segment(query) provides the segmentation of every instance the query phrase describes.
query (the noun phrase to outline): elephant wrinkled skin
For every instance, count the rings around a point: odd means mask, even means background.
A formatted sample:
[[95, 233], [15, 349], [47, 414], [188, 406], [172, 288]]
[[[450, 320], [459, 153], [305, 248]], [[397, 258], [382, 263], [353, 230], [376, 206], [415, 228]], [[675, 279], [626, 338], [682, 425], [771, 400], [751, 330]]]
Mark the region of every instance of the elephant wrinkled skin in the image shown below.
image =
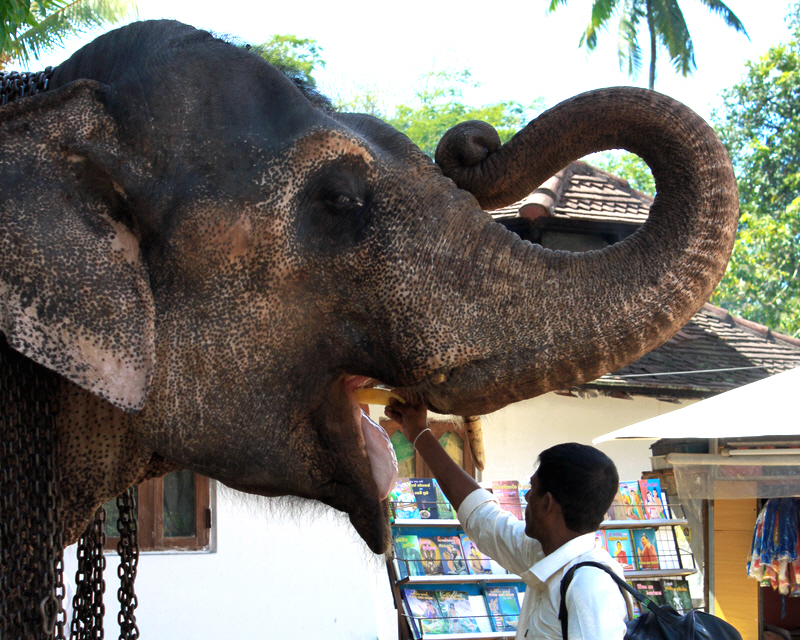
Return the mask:
[[[177, 22], [138, 22], [102, 36], [55, 69], [48, 92], [0, 107], [0, 330], [11, 348], [62, 376], [58, 421], [68, 542], [75, 539], [95, 509], [134, 482], [176, 468], [189, 468], [247, 492], [312, 498], [346, 512], [368, 546], [378, 553], [387, 547], [386, 490], [374, 481], [371, 466], [391, 463], [373, 438], [370, 462], [352, 394], [354, 387], [378, 381], [425, 402], [434, 412], [481, 415], [516, 401], [587, 381], [623, 365], [664, 342], [703, 304], [723, 273], [732, 246], [739, 212], [731, 163], [710, 128], [692, 112], [662, 95], [630, 88], [607, 89], [577, 96], [542, 115], [502, 148], [486, 125], [470, 122], [447, 133], [432, 163], [406, 137], [371, 116], [333, 112], [306, 97], [289, 79], [258, 57]], [[641, 155], [653, 169], [659, 193], [647, 222], [633, 237], [606, 250], [573, 255], [528, 244], [496, 223], [482, 210], [515, 202], [571, 161], [591, 152], [621, 146]]]

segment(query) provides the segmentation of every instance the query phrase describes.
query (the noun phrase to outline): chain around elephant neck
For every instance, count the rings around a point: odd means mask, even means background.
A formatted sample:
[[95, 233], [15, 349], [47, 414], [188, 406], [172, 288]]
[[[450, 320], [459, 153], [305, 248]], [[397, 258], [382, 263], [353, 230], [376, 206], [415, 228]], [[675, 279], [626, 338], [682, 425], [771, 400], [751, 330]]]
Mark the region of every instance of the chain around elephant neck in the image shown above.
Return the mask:
[[19, 98], [39, 93], [47, 90], [50, 79], [53, 73], [53, 67], [49, 66], [44, 71], [34, 72], [0, 72], [0, 105], [4, 105]]

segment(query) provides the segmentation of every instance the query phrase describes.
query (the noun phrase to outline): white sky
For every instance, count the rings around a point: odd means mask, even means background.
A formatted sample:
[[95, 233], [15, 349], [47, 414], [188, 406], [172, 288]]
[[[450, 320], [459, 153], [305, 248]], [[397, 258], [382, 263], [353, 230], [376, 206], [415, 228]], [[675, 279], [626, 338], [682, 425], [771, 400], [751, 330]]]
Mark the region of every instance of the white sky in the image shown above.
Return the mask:
[[[249, 0], [227, 3], [183, 0], [139, 0], [139, 19], [171, 18], [258, 44], [277, 33], [317, 39], [328, 67], [315, 74], [326, 94], [350, 96], [358, 85], [380, 88], [390, 99], [407, 100], [419, 74], [432, 70], [469, 68], [482, 87], [465, 92], [465, 102], [473, 106], [507, 100], [528, 104], [542, 96], [548, 107], [582, 91], [608, 86], [634, 83], [618, 68], [615, 31], [601, 34], [598, 50], [590, 56], [576, 46], [590, 15], [591, 0], [570, 0], [569, 5], [546, 17], [547, 0], [512, 0], [492, 3], [482, 0], [461, 3], [431, 0], [407, 0], [388, 4], [375, 0], [355, 0], [292, 2]], [[789, 33], [784, 21], [790, 0], [727, 0], [727, 4], [743, 22], [752, 40], [732, 30], [696, 0], [679, 0], [695, 43], [698, 72], [684, 80], [665, 63], [657, 70], [656, 89], [682, 101], [706, 118], [719, 102], [719, 92], [740, 80], [746, 60], [755, 60], [771, 46], [787, 40]], [[59, 62], [96, 35], [98, 31], [30, 65], [36, 69]], [[646, 87], [648, 58], [635, 84]]]

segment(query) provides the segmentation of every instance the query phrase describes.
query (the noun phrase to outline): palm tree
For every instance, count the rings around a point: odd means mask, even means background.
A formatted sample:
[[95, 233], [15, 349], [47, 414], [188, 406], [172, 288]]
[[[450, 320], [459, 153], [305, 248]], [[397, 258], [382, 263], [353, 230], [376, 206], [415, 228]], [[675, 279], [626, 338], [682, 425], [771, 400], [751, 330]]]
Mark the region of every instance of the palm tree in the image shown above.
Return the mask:
[[0, 0], [0, 69], [11, 60], [27, 63], [33, 58], [37, 58], [40, 54], [62, 44], [66, 37], [84, 32], [93, 27], [104, 26], [117, 23], [136, 14], [134, 0], [32, 0]]
[[[580, 46], [586, 46], [588, 51], [593, 51], [597, 43], [598, 32], [607, 27], [613, 17], [619, 16], [618, 53], [621, 69], [626, 64], [629, 77], [636, 78], [642, 66], [642, 53], [638, 38], [641, 27], [645, 22], [650, 36], [650, 55], [649, 88], [654, 90], [657, 52], [659, 42], [669, 54], [672, 66], [685, 77], [696, 71], [693, 43], [682, 13], [678, 0], [594, 0], [590, 21], [580, 40]], [[741, 21], [721, 0], [698, 0], [712, 12], [720, 15], [727, 25], [749, 37]], [[547, 13], [554, 11], [560, 5], [566, 4], [568, 0], [551, 0]]]

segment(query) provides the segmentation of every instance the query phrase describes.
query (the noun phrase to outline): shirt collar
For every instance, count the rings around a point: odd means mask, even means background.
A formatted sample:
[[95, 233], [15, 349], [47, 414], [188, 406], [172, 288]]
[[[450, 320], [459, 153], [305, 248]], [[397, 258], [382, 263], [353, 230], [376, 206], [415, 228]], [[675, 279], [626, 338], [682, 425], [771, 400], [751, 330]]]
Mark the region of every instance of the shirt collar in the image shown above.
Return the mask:
[[554, 573], [563, 567], [569, 562], [590, 551], [595, 547], [595, 535], [593, 531], [592, 533], [584, 534], [574, 538], [560, 547], [555, 551], [545, 557], [531, 567], [530, 572], [542, 582], [546, 582]]

